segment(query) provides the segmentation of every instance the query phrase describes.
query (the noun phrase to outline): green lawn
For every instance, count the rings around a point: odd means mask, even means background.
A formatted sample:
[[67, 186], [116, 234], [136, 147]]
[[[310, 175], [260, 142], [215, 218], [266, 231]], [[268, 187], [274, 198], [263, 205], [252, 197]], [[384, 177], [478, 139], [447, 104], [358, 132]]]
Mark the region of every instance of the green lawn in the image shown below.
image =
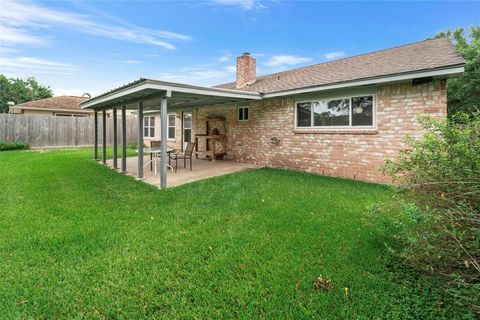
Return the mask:
[[[42, 152], [0, 152], [0, 318], [122, 318], [181, 319], [268, 318], [335, 318], [339, 319], [432, 318], [450, 317], [454, 309], [436, 304], [442, 294], [425, 284], [410, 287], [392, 267], [393, 262], [375, 231], [375, 223], [368, 222], [367, 207], [390, 199], [392, 191], [385, 186], [271, 169], [248, 171], [202, 181], [167, 190], [161, 190], [115, 172], [91, 160], [91, 150]], [[320, 274], [331, 281], [333, 288], [330, 292], [314, 290], [313, 282]]]

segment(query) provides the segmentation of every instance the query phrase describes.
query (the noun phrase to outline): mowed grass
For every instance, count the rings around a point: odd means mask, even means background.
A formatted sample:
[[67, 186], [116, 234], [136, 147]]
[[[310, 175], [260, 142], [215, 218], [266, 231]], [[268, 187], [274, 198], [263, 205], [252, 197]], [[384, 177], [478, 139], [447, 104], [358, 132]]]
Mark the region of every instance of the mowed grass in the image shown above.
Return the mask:
[[[308, 318], [367, 319], [444, 317], [446, 311], [436, 305], [436, 293], [430, 289], [422, 293], [403, 284], [389, 267], [391, 261], [382, 240], [376, 236], [375, 225], [368, 221], [367, 209], [372, 205], [390, 200], [393, 191], [385, 186], [271, 169], [253, 170], [202, 181], [163, 191], [113, 171], [91, 160], [91, 149], [43, 152], [0, 152], [0, 317], [5, 319], [28, 318], [186, 319], [265, 318]], [[330, 280], [333, 288], [330, 292], [314, 289], [313, 282], [319, 275]]]

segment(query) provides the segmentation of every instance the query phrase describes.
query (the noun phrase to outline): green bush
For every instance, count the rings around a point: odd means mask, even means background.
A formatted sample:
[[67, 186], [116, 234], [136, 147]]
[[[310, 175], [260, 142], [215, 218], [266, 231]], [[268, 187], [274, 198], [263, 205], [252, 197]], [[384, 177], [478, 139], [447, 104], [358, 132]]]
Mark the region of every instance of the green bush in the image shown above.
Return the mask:
[[26, 143], [13, 141], [0, 141], [0, 151], [19, 150], [24, 150], [29, 148], [29, 147]]
[[132, 143], [127, 145], [127, 149], [136, 150], [138, 149], [138, 144], [136, 143]]
[[480, 311], [478, 300], [480, 293], [480, 113], [458, 114], [449, 119], [438, 121], [425, 117], [420, 119], [426, 130], [422, 140], [406, 138], [410, 148], [402, 152], [396, 160], [388, 160], [383, 168], [384, 172], [392, 176], [399, 188], [399, 203], [405, 220], [410, 222], [414, 227], [403, 228], [401, 233], [395, 236], [403, 241], [403, 248], [400, 255], [418, 269], [425, 270], [441, 278], [447, 292], [451, 292], [455, 297], [455, 301], [471, 306], [476, 312]]

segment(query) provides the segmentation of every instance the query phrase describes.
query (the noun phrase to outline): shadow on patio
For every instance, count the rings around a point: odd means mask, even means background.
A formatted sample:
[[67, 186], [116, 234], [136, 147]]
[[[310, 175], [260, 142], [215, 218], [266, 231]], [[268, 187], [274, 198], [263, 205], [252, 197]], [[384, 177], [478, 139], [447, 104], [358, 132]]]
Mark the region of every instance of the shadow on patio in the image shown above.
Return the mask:
[[[193, 159], [193, 170], [189, 171], [189, 164], [187, 161], [187, 168], [183, 168], [183, 161], [179, 161], [178, 168], [176, 174], [173, 170], [168, 170], [167, 177], [167, 181], [168, 187], [173, 187], [188, 183], [213, 177], [220, 176], [244, 170], [260, 168], [257, 165], [224, 160], [210, 161], [197, 159]], [[154, 166], [152, 170], [149, 163], [150, 159], [150, 156], [144, 156], [144, 164], [148, 164], [144, 166], [144, 177], [141, 181], [154, 185], [158, 187], [160, 184], [160, 179], [158, 169], [155, 174]], [[127, 160], [127, 169], [126, 174], [135, 177], [137, 176], [137, 157], [129, 157]], [[107, 165], [112, 168], [113, 160], [107, 160]], [[116, 170], [120, 172], [120, 167]]]

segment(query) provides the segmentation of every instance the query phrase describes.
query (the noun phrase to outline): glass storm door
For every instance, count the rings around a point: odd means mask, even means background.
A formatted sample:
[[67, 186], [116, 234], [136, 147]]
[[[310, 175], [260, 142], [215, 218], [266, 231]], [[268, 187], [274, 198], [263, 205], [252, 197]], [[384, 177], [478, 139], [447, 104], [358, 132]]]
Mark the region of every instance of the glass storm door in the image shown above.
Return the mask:
[[184, 151], [188, 142], [192, 142], [192, 113], [183, 113], [183, 147]]

